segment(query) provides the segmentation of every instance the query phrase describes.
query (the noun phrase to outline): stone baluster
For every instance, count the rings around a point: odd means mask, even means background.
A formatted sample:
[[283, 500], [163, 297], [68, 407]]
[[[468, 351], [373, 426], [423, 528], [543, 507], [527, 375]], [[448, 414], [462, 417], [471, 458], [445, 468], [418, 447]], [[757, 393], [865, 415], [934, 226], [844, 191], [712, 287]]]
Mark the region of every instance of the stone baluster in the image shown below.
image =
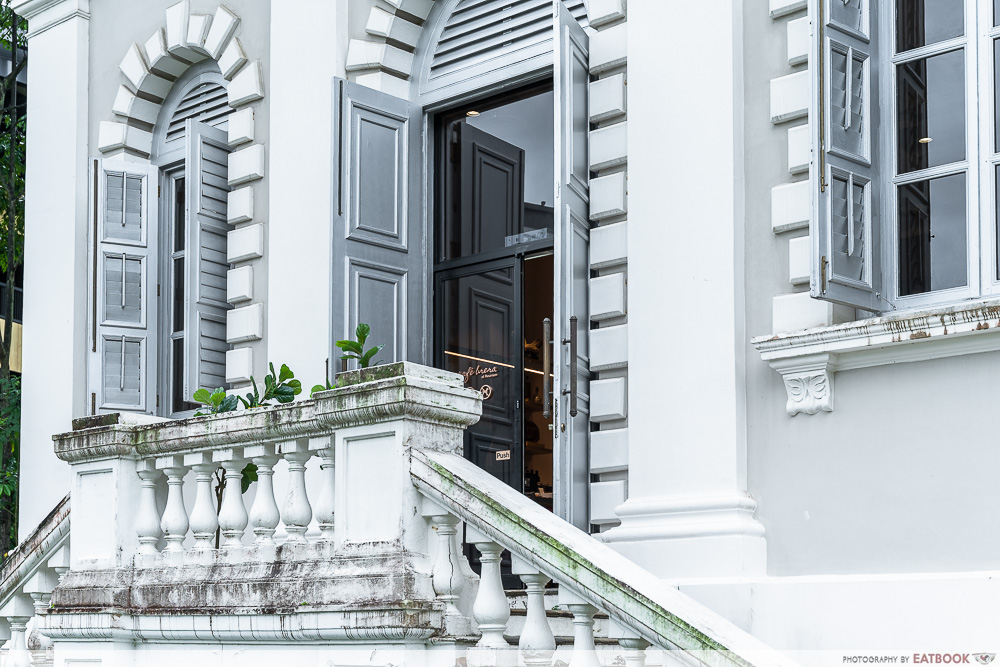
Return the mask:
[[248, 515], [244, 504], [242, 492], [242, 472], [246, 464], [241, 450], [237, 449], [216, 450], [213, 454], [216, 461], [220, 462], [225, 472], [225, 485], [219, 517], [219, 525], [223, 539], [220, 548], [231, 551], [242, 549], [242, 538], [248, 523]]
[[184, 456], [184, 462], [194, 471], [196, 478], [196, 496], [190, 518], [191, 529], [195, 540], [192, 550], [201, 551], [214, 550], [216, 533], [219, 526], [216, 501], [213, 491], [213, 477], [219, 466], [212, 459], [211, 452], [198, 452]]
[[288, 488], [285, 500], [281, 510], [281, 517], [288, 535], [286, 543], [305, 543], [305, 535], [312, 517], [312, 509], [306, 492], [305, 475], [306, 462], [312, 457], [307, 439], [281, 442], [281, 451], [288, 464], [289, 475]]
[[49, 604], [55, 587], [58, 583], [58, 577], [55, 571], [47, 567], [39, 569], [25, 581], [22, 587], [23, 593], [29, 596], [33, 602], [35, 618], [35, 634], [39, 643], [38, 648], [46, 652], [53, 647], [53, 641], [39, 632], [40, 617], [48, 612]]
[[139, 545], [138, 550], [139, 555], [154, 555], [158, 553], [157, 545], [162, 535], [160, 514], [157, 507], [156, 498], [156, 483], [162, 472], [155, 467], [153, 460], [145, 459], [137, 462], [137, 473], [140, 479], [140, 490], [139, 505], [136, 515], [136, 528]]
[[600, 662], [597, 656], [594, 638], [594, 616], [598, 611], [596, 607], [586, 603], [572, 603], [564, 606], [573, 614], [574, 644], [572, 655], [569, 663], [570, 667], [600, 667]]
[[35, 612], [35, 605], [29, 596], [22, 593], [15, 593], [3, 607], [2, 614], [10, 625], [10, 636], [9, 649], [3, 667], [31, 667], [31, 657], [26, 644], [26, 637], [27, 625]]
[[11, 642], [6, 662], [4, 667], [32, 667], [32, 662], [31, 657], [26, 644], [26, 635], [27, 625], [31, 617], [29, 616], [13, 616], [7, 618], [10, 624], [11, 634]]
[[156, 459], [156, 467], [162, 470], [166, 476], [168, 488], [166, 505], [160, 523], [166, 542], [164, 552], [171, 553], [180, 553], [184, 551], [183, 543], [189, 528], [189, 520], [183, 497], [183, 481], [188, 469], [183, 464], [182, 456], [169, 456]]
[[523, 661], [527, 667], [546, 667], [551, 664], [556, 648], [556, 642], [546, 614], [545, 595], [545, 587], [551, 579], [530, 564], [515, 556], [513, 560], [513, 573], [519, 576], [526, 587], [527, 599], [527, 613], [524, 627], [520, 635], [519, 648]]
[[280, 458], [275, 455], [276, 447], [272, 442], [244, 447], [244, 456], [249, 457], [257, 468], [257, 487], [254, 502], [251, 508], [249, 517], [250, 525], [255, 536], [255, 545], [260, 546], [274, 546], [273, 536], [280, 519], [280, 515], [274, 495], [273, 483], [274, 467]]
[[624, 658], [626, 667], [645, 667], [646, 661], [646, 650], [651, 644], [647, 641], [639, 637], [628, 637], [618, 639], [619, 645], [625, 650], [625, 654]]
[[479, 589], [473, 607], [473, 615], [478, 625], [481, 636], [477, 646], [487, 648], [505, 648], [509, 647], [504, 635], [510, 615], [510, 607], [502, 584], [500, 564], [503, 547], [478, 535], [474, 544], [481, 554], [481, 573]]
[[432, 584], [438, 600], [444, 603], [446, 617], [462, 617], [461, 613], [457, 606], [464, 580], [459, 560], [464, 557], [456, 547], [455, 537], [460, 519], [456, 516], [443, 512], [429, 517], [437, 536], [437, 550], [432, 572]]
[[321, 534], [320, 540], [324, 542], [334, 542], [335, 514], [335, 463], [334, 444], [332, 435], [326, 437], [312, 439], [310, 447], [317, 450], [317, 454], [320, 459], [321, 481], [322, 486], [316, 509], [316, 516]]

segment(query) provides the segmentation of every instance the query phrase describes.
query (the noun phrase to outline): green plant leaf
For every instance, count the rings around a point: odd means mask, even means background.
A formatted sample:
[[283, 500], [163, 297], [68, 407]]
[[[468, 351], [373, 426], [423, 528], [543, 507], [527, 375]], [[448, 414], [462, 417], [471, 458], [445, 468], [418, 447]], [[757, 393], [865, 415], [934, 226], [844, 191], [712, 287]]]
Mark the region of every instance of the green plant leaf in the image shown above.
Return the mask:
[[293, 378], [294, 378], [294, 375], [287, 365], [282, 364], [278, 378], [279, 382], [284, 382]]
[[238, 406], [238, 396], [232, 395], [225, 398], [220, 405], [218, 412], [226, 412], [235, 411]]
[[241, 492], [245, 494], [252, 483], [258, 481], [257, 465], [249, 462], [242, 471], [241, 482]]
[[361, 363], [362, 367], [366, 368], [369, 366], [370, 362], [375, 355], [383, 349], [384, 343], [368, 350], [361, 358]]
[[344, 341], [340, 341], [336, 344], [342, 349], [349, 352], [353, 352], [359, 355], [363, 353], [363, 345], [355, 341], [346, 340]]
[[204, 388], [200, 388], [192, 395], [192, 399], [196, 402], [206, 404], [210, 403], [210, 391]]
[[318, 385], [314, 385], [310, 391], [310, 398], [314, 395], [319, 392], [326, 391], [327, 387], [321, 384], [316, 384]]
[[285, 403], [292, 402], [296, 393], [292, 387], [285, 385], [283, 385], [276, 388], [274, 395], [274, 398], [280, 403]]
[[292, 379], [286, 383], [286, 387], [287, 386], [291, 387], [296, 395], [302, 392], [301, 382], [297, 379]]
[[370, 333], [370, 326], [365, 323], [359, 323], [356, 329], [356, 337], [358, 342], [360, 346], [363, 346], [367, 339]]

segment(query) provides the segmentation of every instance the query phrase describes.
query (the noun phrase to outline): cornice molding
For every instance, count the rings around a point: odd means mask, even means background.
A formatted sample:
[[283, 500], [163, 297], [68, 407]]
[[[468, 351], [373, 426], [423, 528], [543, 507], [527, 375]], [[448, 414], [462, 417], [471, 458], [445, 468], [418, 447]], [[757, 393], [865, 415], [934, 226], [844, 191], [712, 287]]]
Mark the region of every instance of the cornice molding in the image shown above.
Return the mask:
[[903, 312], [827, 327], [822, 327], [753, 338], [751, 342], [763, 360], [782, 375], [787, 393], [786, 410], [790, 416], [833, 410], [834, 372], [927, 360], [1000, 350], [1000, 299], [993, 298]]

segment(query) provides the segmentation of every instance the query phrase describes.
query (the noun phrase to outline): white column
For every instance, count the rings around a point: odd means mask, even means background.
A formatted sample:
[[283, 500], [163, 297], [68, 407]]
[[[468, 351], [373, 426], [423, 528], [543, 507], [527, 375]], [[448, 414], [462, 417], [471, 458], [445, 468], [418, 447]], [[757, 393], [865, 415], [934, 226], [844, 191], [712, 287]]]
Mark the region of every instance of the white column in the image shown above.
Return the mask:
[[565, 607], [573, 614], [574, 642], [572, 655], [569, 665], [573, 667], [600, 667], [600, 662], [596, 654], [596, 648], [594, 640], [594, 617], [597, 612], [597, 608], [589, 604], [569, 604]]
[[[23, 366], [19, 540], [27, 537], [71, 488], [71, 468], [56, 459], [53, 451], [51, 435], [71, 430], [71, 419], [89, 414], [85, 362], [90, 349], [87, 322], [88, 137], [89, 0], [66, 0], [50, 2], [14, 0], [13, 9], [29, 20], [29, 25], [28, 112], [25, 217]], [[55, 388], [48, 379], [62, 378]]]
[[287, 495], [281, 510], [281, 518], [288, 534], [287, 542], [305, 542], [305, 535], [312, 517], [312, 510], [306, 490], [305, 475], [306, 462], [313, 456], [308, 447], [308, 439], [289, 441], [281, 444], [282, 453], [288, 464], [289, 477]]
[[156, 483], [162, 472], [155, 468], [152, 460], [148, 459], [137, 463], [137, 473], [141, 481], [141, 486], [138, 509], [136, 519], [136, 531], [139, 544], [138, 553], [144, 555], [154, 555], [158, 553], [157, 545], [162, 535], [160, 523], [160, 514], [157, 507], [156, 498]]
[[[744, 356], [748, 341], [744, 325], [743, 269], [743, 95], [740, 59], [742, 0], [709, 0], [697, 3], [636, 2], [629, 5], [628, 27], [629, 193], [628, 259], [629, 349], [646, 351], [646, 363], [630, 365], [628, 377], [628, 500], [616, 510], [623, 523], [603, 535], [612, 546], [658, 575], [676, 577], [764, 573], [763, 526], [753, 518], [755, 503], [747, 494]], [[677, 102], [690, 91], [698, 91], [691, 105]]]
[[218, 518], [222, 537], [220, 547], [227, 550], [238, 550], [242, 548], [242, 538], [248, 523], [248, 516], [242, 496], [242, 471], [247, 461], [234, 457], [220, 462], [225, 471], [225, 485], [221, 507]]
[[334, 542], [335, 516], [335, 452], [332, 436], [329, 440], [329, 447], [320, 450], [316, 453], [320, 459], [320, 482], [321, 488], [316, 510], [316, 518], [318, 522], [321, 534], [320, 540], [326, 542]]
[[649, 642], [641, 638], [635, 637], [630, 638], [619, 638], [619, 645], [625, 650], [625, 654], [624, 658], [626, 667], [645, 667], [646, 659], [646, 649], [650, 646]]
[[257, 487], [253, 505], [250, 510], [249, 521], [255, 537], [255, 544], [259, 546], [274, 546], [273, 536], [280, 519], [279, 511], [275, 500], [273, 484], [274, 467], [280, 458], [275, 455], [275, 444], [263, 444], [246, 447], [243, 452], [257, 467]]
[[217, 463], [213, 462], [211, 452], [199, 452], [185, 456], [185, 463], [190, 465], [195, 474], [196, 491], [194, 504], [190, 519], [191, 528], [195, 541], [192, 549], [197, 551], [214, 550], [216, 534], [219, 525], [216, 502], [212, 488], [214, 476], [219, 467]]
[[476, 541], [475, 546], [480, 551], [481, 575], [479, 588], [473, 607], [473, 615], [478, 625], [481, 636], [477, 646], [488, 648], [508, 648], [509, 645], [504, 637], [507, 622], [510, 616], [510, 608], [502, 583], [500, 568], [501, 555], [504, 549], [500, 545], [490, 541]]
[[181, 455], [161, 458], [157, 460], [157, 467], [162, 468], [167, 478], [168, 487], [166, 505], [161, 520], [161, 528], [166, 539], [165, 553], [179, 553], [184, 551], [183, 543], [189, 528], [189, 520], [183, 497], [183, 482], [188, 469], [183, 466]]
[[[270, 140], [268, 147], [269, 208], [274, 213], [262, 220], [280, 222], [281, 232], [268, 234], [265, 258], [269, 270], [256, 287], [269, 294], [265, 337], [269, 349], [281, 351], [282, 360], [300, 377], [306, 389], [322, 381], [332, 341], [344, 337], [344, 331], [330, 331], [330, 281], [322, 280], [303, 291], [300, 278], [288, 269], [284, 258], [295, 257], [299, 266], [329, 267], [330, 256], [331, 202], [336, 205], [336, 190], [331, 200], [332, 169], [336, 158], [332, 153], [332, 77], [345, 75], [346, 48], [348, 43], [347, 2], [331, 2], [327, 0], [284, 0], [271, 6], [268, 107]], [[330, 359], [330, 370], [339, 369], [339, 360]]]
[[527, 667], [545, 667], [551, 664], [556, 647], [555, 639], [546, 613], [545, 596], [545, 587], [551, 579], [536, 568], [514, 556], [512, 566], [513, 573], [519, 576], [526, 587], [527, 599], [527, 613], [525, 623], [521, 633], [518, 645], [522, 659]]

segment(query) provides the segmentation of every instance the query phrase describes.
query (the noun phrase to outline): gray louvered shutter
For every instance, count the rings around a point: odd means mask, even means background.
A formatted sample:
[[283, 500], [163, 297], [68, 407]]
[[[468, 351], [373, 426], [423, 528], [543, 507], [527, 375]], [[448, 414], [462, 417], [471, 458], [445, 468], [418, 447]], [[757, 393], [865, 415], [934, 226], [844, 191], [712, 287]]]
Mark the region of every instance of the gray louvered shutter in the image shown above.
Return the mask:
[[[385, 343], [386, 347], [376, 358], [383, 362], [403, 360], [425, 362], [428, 353], [425, 346], [427, 326], [427, 261], [422, 222], [421, 151], [421, 114], [419, 106], [393, 96], [339, 79], [334, 79], [336, 126], [334, 154], [338, 156], [333, 243], [333, 339], [352, 338], [358, 322], [370, 324], [373, 343]], [[330, 359], [339, 359], [340, 351], [334, 348]]]
[[150, 362], [153, 357], [156, 310], [155, 305], [157, 218], [157, 169], [149, 165], [118, 160], [95, 160], [92, 168], [91, 283], [91, 358], [89, 367], [92, 412], [123, 411], [152, 412], [156, 406], [147, 398], [155, 393], [155, 363]]
[[[555, 343], [554, 385], [558, 403], [556, 437], [560, 439], [554, 484], [564, 492], [557, 494], [555, 510], [559, 516], [584, 530], [589, 529], [589, 383], [589, 229], [589, 102], [588, 37], [565, 6], [554, 0], [554, 97], [556, 101], [554, 130], [556, 201], [554, 208], [557, 296], [555, 303], [553, 339]], [[577, 341], [576, 358], [571, 357], [571, 346], [559, 342], [571, 338], [571, 319], [577, 317]], [[573, 366], [576, 366], [576, 415], [572, 415], [572, 396]]]
[[185, 281], [185, 351], [184, 396], [190, 396], [199, 388], [225, 387], [225, 355], [229, 347], [226, 338], [226, 316], [230, 306], [227, 301], [227, 233], [230, 229], [227, 219], [228, 171], [228, 133], [189, 118], [186, 127], [187, 148], [185, 165], [186, 197], [185, 206], [186, 257], [187, 261]]
[[872, 311], [880, 310], [881, 270], [880, 217], [882, 198], [880, 170], [888, 166], [883, 156], [879, 126], [880, 97], [878, 85], [882, 59], [878, 27], [879, 3], [865, 0], [811, 0], [810, 13], [814, 20], [811, 62], [813, 98], [810, 121], [813, 125], [813, 164], [810, 172], [813, 194], [813, 211], [810, 230], [814, 255], [810, 287], [812, 296]]

